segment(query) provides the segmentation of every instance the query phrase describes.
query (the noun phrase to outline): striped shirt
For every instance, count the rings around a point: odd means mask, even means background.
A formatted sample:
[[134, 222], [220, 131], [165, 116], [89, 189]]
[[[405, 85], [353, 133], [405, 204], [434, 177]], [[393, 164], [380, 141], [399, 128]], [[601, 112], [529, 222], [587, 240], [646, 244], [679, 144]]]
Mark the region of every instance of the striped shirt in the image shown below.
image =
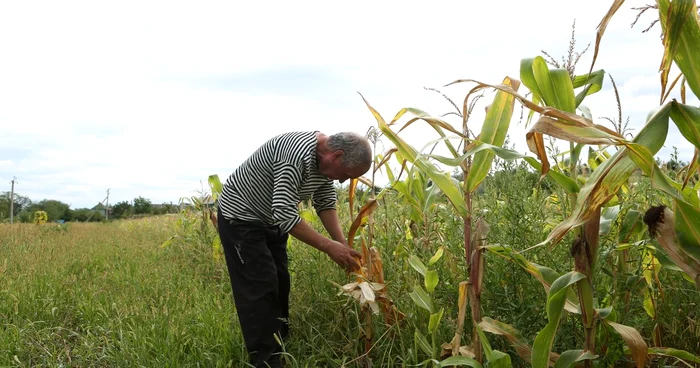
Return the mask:
[[228, 177], [218, 201], [223, 216], [228, 219], [235, 219], [247, 221], [260, 221], [272, 226], [278, 226], [285, 234], [302, 220], [298, 212], [298, 204], [302, 201], [311, 199], [316, 212], [336, 208], [336, 193], [332, 180], [318, 173], [316, 150], [317, 142], [316, 132], [290, 132], [273, 137], [261, 146]]

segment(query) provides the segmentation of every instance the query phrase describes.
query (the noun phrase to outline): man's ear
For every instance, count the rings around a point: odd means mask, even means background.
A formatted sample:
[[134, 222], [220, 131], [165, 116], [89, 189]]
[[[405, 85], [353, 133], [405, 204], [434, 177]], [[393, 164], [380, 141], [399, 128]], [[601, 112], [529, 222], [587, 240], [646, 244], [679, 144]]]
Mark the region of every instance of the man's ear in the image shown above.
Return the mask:
[[345, 153], [341, 150], [337, 150], [333, 152], [332, 156], [334, 161], [341, 158], [344, 154]]

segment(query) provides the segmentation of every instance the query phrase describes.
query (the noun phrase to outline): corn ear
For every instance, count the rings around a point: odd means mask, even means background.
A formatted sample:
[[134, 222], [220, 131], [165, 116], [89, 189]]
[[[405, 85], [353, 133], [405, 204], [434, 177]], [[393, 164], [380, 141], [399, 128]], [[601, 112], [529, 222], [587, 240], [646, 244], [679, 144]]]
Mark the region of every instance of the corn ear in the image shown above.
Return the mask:
[[675, 212], [664, 206], [651, 207], [645, 214], [644, 221], [648, 226], [650, 235], [656, 238], [661, 247], [676, 266], [683, 270], [695, 284], [700, 289], [700, 211], [681, 201], [675, 200]]

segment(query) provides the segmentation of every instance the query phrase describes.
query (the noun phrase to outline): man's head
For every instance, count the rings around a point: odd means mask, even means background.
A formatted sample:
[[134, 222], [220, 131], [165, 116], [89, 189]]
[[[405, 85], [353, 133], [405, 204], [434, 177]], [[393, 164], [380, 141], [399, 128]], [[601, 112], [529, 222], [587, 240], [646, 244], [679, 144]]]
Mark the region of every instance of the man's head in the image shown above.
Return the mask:
[[370, 144], [366, 137], [352, 132], [341, 132], [320, 140], [318, 149], [319, 167], [320, 173], [333, 180], [337, 180], [341, 183], [349, 179], [360, 177], [370, 169], [372, 161], [372, 152]]

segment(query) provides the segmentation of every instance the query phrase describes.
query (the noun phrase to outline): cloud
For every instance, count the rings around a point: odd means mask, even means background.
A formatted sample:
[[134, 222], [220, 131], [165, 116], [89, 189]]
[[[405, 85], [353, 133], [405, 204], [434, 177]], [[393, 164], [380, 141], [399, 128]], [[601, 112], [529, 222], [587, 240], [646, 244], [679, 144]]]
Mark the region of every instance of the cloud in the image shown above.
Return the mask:
[[[389, 120], [403, 107], [417, 107], [437, 116], [453, 109], [443, 97], [422, 87], [437, 87], [460, 104], [471, 85], [442, 86], [459, 78], [472, 78], [489, 83], [499, 83], [507, 76], [518, 78], [520, 59], [540, 55], [544, 49], [557, 59], [568, 49], [572, 21], [576, 20], [577, 50], [595, 41], [595, 29], [610, 4], [596, 1], [583, 8], [571, 0], [541, 0], [534, 2], [491, 3], [487, 2], [355, 2], [346, 4], [318, 1], [280, 2], [276, 3], [203, 1], [196, 4], [126, 1], [108, 5], [92, 1], [44, 2], [40, 5], [18, 2], [0, 4], [0, 46], [7, 57], [0, 59], [0, 125], [0, 181], [19, 177], [18, 191], [36, 201], [45, 198], [62, 200], [76, 207], [91, 207], [104, 198], [109, 187], [111, 203], [143, 196], [159, 204], [193, 194], [211, 173], [224, 178], [267, 138], [287, 130], [364, 131], [376, 124], [357, 92], [359, 92]], [[658, 30], [643, 34], [646, 18], [634, 30], [629, 27], [636, 13], [623, 7], [608, 26], [596, 65], [613, 75], [622, 95], [623, 114], [630, 117], [630, 125], [638, 130], [660, 94], [657, 71], [662, 53]], [[617, 106], [608, 78], [602, 91], [585, 100], [596, 118], [617, 116]], [[418, 149], [438, 135], [425, 124], [416, 123], [401, 134]], [[514, 119], [510, 136], [518, 151], [527, 152], [524, 140], [526, 128]], [[479, 131], [491, 93], [484, 98], [470, 120], [472, 130]], [[591, 62], [592, 46], [579, 62], [579, 72], [586, 71]], [[692, 153], [682, 144], [681, 153]], [[459, 119], [445, 118], [459, 126]]]

